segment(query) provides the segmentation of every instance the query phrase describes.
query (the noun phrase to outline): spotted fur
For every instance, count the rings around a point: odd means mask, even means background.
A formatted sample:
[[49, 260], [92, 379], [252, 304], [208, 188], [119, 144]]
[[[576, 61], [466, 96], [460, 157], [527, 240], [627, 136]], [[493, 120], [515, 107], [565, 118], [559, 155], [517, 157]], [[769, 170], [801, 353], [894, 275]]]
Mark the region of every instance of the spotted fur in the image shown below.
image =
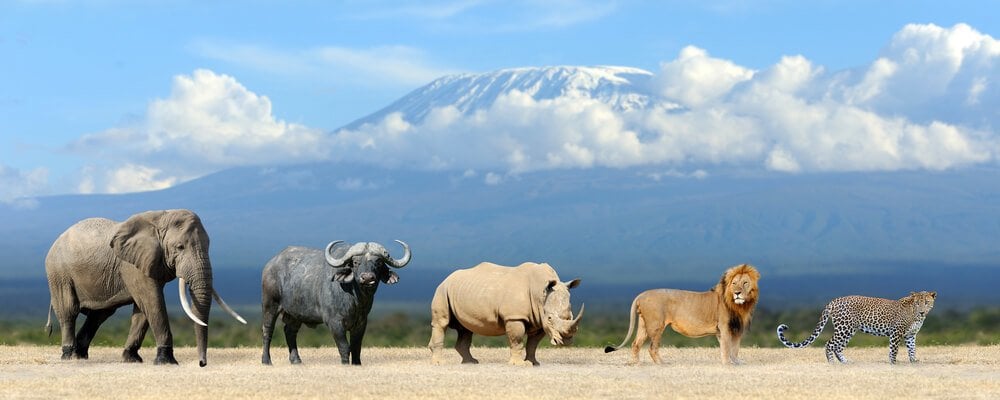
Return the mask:
[[783, 334], [789, 327], [783, 323], [777, 327], [777, 337], [786, 347], [799, 348], [810, 345], [820, 334], [828, 321], [832, 321], [834, 331], [833, 335], [826, 345], [826, 357], [829, 362], [833, 362], [834, 357], [843, 364], [847, 362], [842, 353], [852, 336], [859, 330], [873, 335], [889, 337], [889, 363], [895, 364], [899, 342], [904, 341], [908, 351], [910, 362], [916, 362], [916, 336], [927, 315], [933, 307], [937, 292], [914, 292], [898, 300], [859, 296], [847, 296], [834, 299], [824, 308], [819, 322], [810, 337], [801, 342], [789, 342]]

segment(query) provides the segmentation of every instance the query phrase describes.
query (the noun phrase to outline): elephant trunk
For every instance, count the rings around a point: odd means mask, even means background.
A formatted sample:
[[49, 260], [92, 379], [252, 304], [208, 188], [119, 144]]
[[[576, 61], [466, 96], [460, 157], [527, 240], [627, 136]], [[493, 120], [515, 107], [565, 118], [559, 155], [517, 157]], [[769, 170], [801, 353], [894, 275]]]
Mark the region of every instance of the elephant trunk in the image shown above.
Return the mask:
[[204, 322], [204, 324], [194, 324], [194, 330], [200, 366], [204, 367], [207, 363], [208, 325], [209, 315], [214, 292], [210, 262], [206, 259], [202, 261], [204, 267], [195, 269], [187, 274], [187, 279], [181, 281], [183, 286], [184, 282], [189, 286], [192, 303], [192, 310], [193, 315], [196, 319]]

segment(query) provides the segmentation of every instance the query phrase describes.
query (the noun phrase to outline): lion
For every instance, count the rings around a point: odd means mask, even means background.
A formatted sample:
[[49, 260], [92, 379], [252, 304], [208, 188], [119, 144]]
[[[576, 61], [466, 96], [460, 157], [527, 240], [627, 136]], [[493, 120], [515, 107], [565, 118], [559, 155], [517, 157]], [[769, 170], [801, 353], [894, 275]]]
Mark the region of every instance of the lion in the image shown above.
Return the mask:
[[702, 337], [715, 334], [719, 341], [723, 364], [741, 364], [738, 355], [742, 335], [748, 330], [758, 298], [759, 273], [752, 265], [743, 264], [730, 267], [723, 275], [718, 284], [709, 291], [697, 292], [673, 289], [653, 289], [640, 293], [631, 304], [629, 329], [623, 342], [617, 346], [607, 346], [604, 351], [608, 353], [624, 347], [632, 335], [638, 317], [637, 333], [632, 346], [632, 358], [629, 364], [638, 364], [640, 348], [650, 338], [649, 352], [653, 362], [660, 365], [659, 346], [663, 332], [668, 324], [676, 332], [689, 337]]

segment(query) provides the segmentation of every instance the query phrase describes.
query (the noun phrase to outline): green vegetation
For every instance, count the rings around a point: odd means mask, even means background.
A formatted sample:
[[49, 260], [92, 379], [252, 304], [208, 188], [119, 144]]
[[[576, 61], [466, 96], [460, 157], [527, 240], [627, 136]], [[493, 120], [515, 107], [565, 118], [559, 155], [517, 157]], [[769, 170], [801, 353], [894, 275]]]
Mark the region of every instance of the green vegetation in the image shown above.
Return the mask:
[[[918, 345], [1000, 345], [1000, 307], [972, 309], [968, 311], [936, 310], [929, 315], [919, 335]], [[424, 347], [429, 339], [429, 314], [407, 307], [400, 310], [379, 311], [371, 316], [365, 339], [365, 346], [390, 347]], [[790, 310], [775, 312], [758, 308], [749, 333], [743, 340], [743, 347], [780, 347], [775, 335], [775, 328], [780, 322], [789, 325], [788, 337], [792, 340], [802, 340], [813, 330], [821, 312], [816, 309]], [[211, 320], [209, 334], [211, 347], [259, 347], [261, 343], [260, 315], [241, 310], [249, 325], [243, 325], [217, 312]], [[580, 331], [575, 339], [575, 346], [594, 347], [620, 343], [627, 330], [628, 317], [626, 313], [588, 312], [583, 319]], [[54, 326], [52, 337], [46, 337], [44, 330], [44, 319], [0, 320], [0, 345], [29, 344], [51, 344], [55, 352], [60, 342], [58, 325]], [[122, 347], [129, 328], [129, 320], [125, 314], [120, 312], [107, 321], [98, 332], [94, 342], [95, 346]], [[174, 312], [171, 322], [176, 346], [194, 346], [192, 323], [181, 313]], [[321, 326], [314, 329], [303, 328], [299, 335], [299, 346], [304, 347], [334, 346], [328, 330]], [[684, 337], [668, 329], [663, 336], [662, 346], [689, 347], [718, 345], [714, 337], [693, 339]], [[872, 346], [878, 347], [887, 346], [887, 339], [858, 332], [852, 340], [849, 347]], [[506, 347], [506, 339], [502, 337], [487, 338], [478, 336], [473, 339], [476, 346]], [[275, 352], [283, 351], [285, 345], [282, 324], [279, 320], [272, 345]], [[829, 337], [831, 329], [829, 325], [813, 346], [822, 346]], [[143, 348], [149, 349], [155, 347], [151, 333], [147, 335]], [[452, 346], [455, 339], [454, 331], [448, 331], [446, 346]], [[546, 339], [542, 346], [549, 345]]]

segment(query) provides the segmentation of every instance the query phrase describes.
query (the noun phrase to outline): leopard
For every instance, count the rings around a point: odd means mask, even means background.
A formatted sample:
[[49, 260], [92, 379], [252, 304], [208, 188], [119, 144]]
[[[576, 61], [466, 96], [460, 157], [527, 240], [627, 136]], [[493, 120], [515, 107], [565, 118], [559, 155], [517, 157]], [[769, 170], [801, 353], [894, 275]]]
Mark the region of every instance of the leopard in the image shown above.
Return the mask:
[[916, 351], [916, 336], [933, 306], [937, 295], [935, 291], [920, 291], [896, 300], [856, 295], [835, 298], [824, 308], [819, 322], [810, 337], [801, 342], [792, 342], [786, 339], [784, 333], [789, 327], [781, 323], [777, 328], [778, 340], [788, 348], [801, 348], [810, 345], [821, 333], [828, 321], [832, 321], [834, 331], [833, 335], [826, 345], [826, 357], [828, 362], [833, 363], [835, 359], [841, 363], [848, 363], [843, 352], [852, 336], [859, 330], [872, 335], [889, 337], [889, 364], [895, 364], [899, 345], [901, 341], [906, 345], [910, 362], [917, 362]]

